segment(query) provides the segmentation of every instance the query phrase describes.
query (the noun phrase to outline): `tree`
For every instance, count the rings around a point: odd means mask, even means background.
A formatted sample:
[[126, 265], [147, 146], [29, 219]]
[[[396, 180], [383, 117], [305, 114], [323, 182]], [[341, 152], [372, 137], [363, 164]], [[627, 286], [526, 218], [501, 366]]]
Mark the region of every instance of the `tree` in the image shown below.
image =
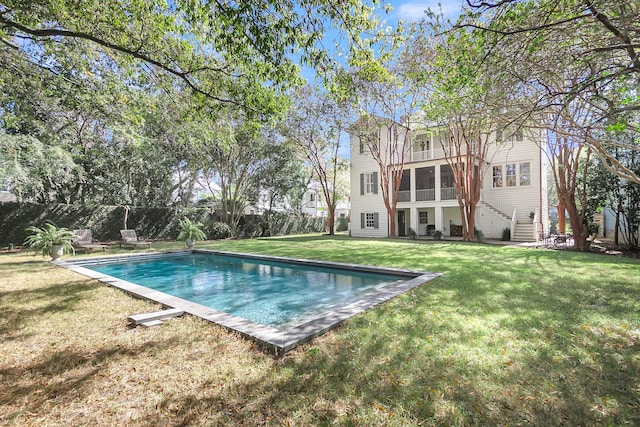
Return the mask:
[[306, 175], [304, 164], [291, 144], [278, 135], [275, 128], [268, 127], [263, 130], [268, 148], [265, 152], [266, 157], [261, 168], [259, 180], [260, 197], [267, 202], [267, 208], [263, 215], [265, 224], [262, 236], [270, 236], [272, 228], [272, 213], [278, 202], [293, 209], [293, 205], [297, 206], [306, 189]]
[[338, 175], [346, 166], [346, 162], [339, 156], [349, 117], [348, 106], [337, 101], [327, 94], [323, 94], [306, 85], [295, 94], [293, 106], [284, 123], [284, 133], [312, 171], [311, 179], [317, 181], [321, 188], [324, 199], [327, 205], [328, 221], [328, 233], [333, 236], [335, 225], [335, 210], [338, 200], [345, 195], [338, 191], [337, 183]]
[[[629, 114], [640, 110], [637, 88], [640, 82], [640, 61], [637, 53], [640, 42], [640, 5], [637, 1], [623, 2], [615, 0], [566, 0], [478, 1], [468, 0], [469, 9], [457, 25], [462, 28], [472, 28], [481, 34], [486, 55], [475, 67], [475, 72], [490, 74], [500, 68], [508, 70], [519, 95], [519, 115], [521, 119], [574, 103], [590, 105], [590, 120], [582, 125], [584, 141], [603, 161], [604, 166], [624, 178], [640, 184], [640, 177], [617, 161], [609, 148], [620, 143], [607, 137], [610, 129], [626, 129], [635, 133], [639, 132], [637, 117]], [[638, 151], [637, 141], [633, 140], [627, 148]]]
[[[611, 173], [598, 159], [591, 171], [589, 183], [600, 192], [604, 192], [605, 206], [610, 207], [615, 216], [614, 235], [614, 241], [616, 245], [623, 243], [629, 248], [637, 250], [640, 246], [638, 238], [640, 231], [640, 185], [621, 178]], [[636, 151], [620, 147], [614, 147], [611, 155], [628, 168], [640, 174], [640, 155]], [[628, 131], [615, 133], [609, 137], [612, 139], [621, 140], [634, 138], [634, 134]], [[621, 141], [627, 146], [630, 141]]]
[[33, 137], [21, 135], [8, 135], [2, 131], [0, 135], [0, 179], [8, 181], [19, 202], [30, 201], [44, 203], [53, 201], [58, 190], [65, 185], [67, 181], [76, 179], [82, 173], [69, 154], [58, 147], [45, 145]]
[[421, 69], [416, 72], [412, 57], [413, 53], [406, 44], [397, 43], [397, 39], [391, 46], [389, 52], [381, 55], [379, 59], [363, 63], [342, 77], [354, 96], [361, 116], [350, 128], [350, 132], [358, 138], [378, 165], [379, 185], [389, 220], [389, 238], [397, 238], [396, 220], [398, 197], [407, 155], [411, 149], [411, 129], [414, 125], [416, 111], [425, 100], [426, 93]]
[[374, 28], [377, 23], [369, 18], [374, 8], [356, 0], [337, 2], [325, 0], [300, 0], [293, 2], [278, 0], [247, 0], [240, 2], [196, 2], [185, 0], [167, 2], [163, 0], [134, 1], [122, 0], [115, 5], [98, 0], [77, 1], [65, 0], [8, 0], [0, 3], [0, 38], [5, 54], [18, 54], [33, 68], [65, 76], [78, 84], [83, 84], [85, 76], [107, 69], [92, 67], [86, 69], [69, 66], [68, 56], [80, 53], [93, 59], [98, 58], [110, 69], [119, 68], [132, 79], [148, 76], [147, 82], [166, 87], [179, 83], [188, 88], [193, 94], [218, 104], [236, 105], [257, 116], [280, 110], [277, 93], [299, 79], [294, 57], [311, 66], [320, 65], [328, 56], [320, 43], [325, 33], [334, 27], [354, 40], [361, 31]]
[[[442, 135], [440, 139], [446, 160], [452, 171], [458, 205], [461, 213], [463, 239], [469, 241], [475, 239], [475, 212], [480, 198], [484, 175], [488, 164], [487, 159], [490, 134], [499, 127], [502, 107], [507, 96], [503, 82], [503, 73], [498, 72], [490, 76], [471, 72], [483, 54], [482, 43], [473, 32], [462, 28], [443, 34], [438, 19], [421, 26], [412, 41], [413, 73], [417, 84], [423, 85], [429, 94], [423, 105], [425, 122], [421, 126]], [[437, 35], [431, 40], [431, 34]]]

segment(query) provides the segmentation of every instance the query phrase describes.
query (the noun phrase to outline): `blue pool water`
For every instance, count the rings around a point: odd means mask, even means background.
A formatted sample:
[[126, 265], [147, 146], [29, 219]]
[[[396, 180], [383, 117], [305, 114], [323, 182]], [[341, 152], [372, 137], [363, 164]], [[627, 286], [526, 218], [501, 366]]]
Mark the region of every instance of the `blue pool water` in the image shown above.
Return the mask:
[[94, 265], [85, 263], [84, 267], [113, 277], [128, 281], [261, 324], [281, 328], [297, 324], [313, 318], [315, 314], [355, 302], [365, 294], [387, 284], [405, 280], [407, 276], [400, 276], [321, 267], [214, 254], [201, 254], [196, 253], [153, 258]]

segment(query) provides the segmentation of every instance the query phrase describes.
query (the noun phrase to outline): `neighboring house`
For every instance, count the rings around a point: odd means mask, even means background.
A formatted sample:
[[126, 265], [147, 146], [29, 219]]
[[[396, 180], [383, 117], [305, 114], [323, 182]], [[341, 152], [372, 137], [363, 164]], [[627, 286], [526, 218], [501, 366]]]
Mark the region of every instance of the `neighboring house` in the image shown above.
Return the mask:
[[[311, 216], [326, 217], [328, 216], [327, 205], [321, 190], [310, 188], [303, 194], [303, 202], [300, 210], [302, 214]], [[340, 200], [337, 202], [335, 210], [335, 218], [345, 218], [349, 216], [350, 210], [350, 204], [348, 196], [346, 199]]]
[[[441, 231], [444, 236], [462, 236], [461, 217], [451, 168], [447, 163], [440, 140], [448, 141], [446, 135], [433, 131], [415, 131], [408, 146], [398, 197], [396, 218], [389, 218], [381, 195], [379, 166], [372, 157], [366, 145], [361, 143], [356, 135], [351, 135], [351, 235], [359, 237], [389, 237], [389, 221], [396, 221], [398, 236], [407, 236], [410, 227], [419, 236], [433, 235], [435, 230]], [[486, 238], [501, 239], [505, 227], [510, 229], [512, 241], [535, 241], [540, 232], [529, 216], [533, 212], [536, 225], [541, 220], [544, 234], [548, 234], [547, 159], [540, 147], [546, 147], [546, 132], [537, 130], [516, 131], [509, 139], [492, 133], [484, 171], [481, 197], [476, 210], [476, 228], [482, 231]], [[390, 135], [388, 128], [379, 130], [381, 135]], [[496, 142], [496, 137], [509, 140]]]

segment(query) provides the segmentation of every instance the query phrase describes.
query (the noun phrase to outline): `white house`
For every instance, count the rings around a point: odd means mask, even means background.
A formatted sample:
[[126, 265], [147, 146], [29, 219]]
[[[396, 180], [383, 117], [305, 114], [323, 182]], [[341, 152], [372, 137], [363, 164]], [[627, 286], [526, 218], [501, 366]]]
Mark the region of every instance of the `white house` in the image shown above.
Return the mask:
[[[324, 197], [323, 191], [319, 188], [319, 184], [315, 184], [312, 182], [309, 186], [308, 190], [304, 192], [300, 212], [305, 215], [321, 217], [327, 217], [328, 215], [327, 204]], [[335, 218], [345, 218], [349, 216], [350, 212], [350, 201], [348, 195], [336, 202], [335, 213]]]
[[[396, 222], [398, 236], [406, 236], [410, 228], [420, 236], [432, 235], [438, 229], [445, 236], [461, 236], [461, 214], [457, 200], [452, 170], [445, 158], [445, 153], [441, 141], [448, 142], [448, 137], [441, 132], [431, 130], [413, 131], [410, 137], [409, 146], [404, 146], [406, 154], [395, 217], [390, 219], [381, 195], [379, 166], [367, 148], [355, 134], [351, 135], [350, 147], [351, 157], [351, 235], [359, 237], [388, 237], [390, 220]], [[477, 207], [475, 222], [486, 238], [501, 239], [504, 228], [509, 228], [512, 241], [534, 241], [541, 231], [548, 234], [547, 159], [543, 151], [546, 144], [546, 132], [538, 130], [527, 129], [516, 131], [506, 139], [494, 133], [489, 136], [489, 145], [483, 172], [481, 197]], [[379, 130], [382, 147], [389, 145], [389, 126]]]

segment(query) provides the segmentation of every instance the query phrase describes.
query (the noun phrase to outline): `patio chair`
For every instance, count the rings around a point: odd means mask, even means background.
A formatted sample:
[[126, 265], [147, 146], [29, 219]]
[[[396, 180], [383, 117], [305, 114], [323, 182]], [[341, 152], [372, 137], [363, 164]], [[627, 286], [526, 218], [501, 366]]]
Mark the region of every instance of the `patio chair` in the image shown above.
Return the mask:
[[120, 230], [123, 241], [120, 245], [121, 248], [122, 246], [134, 248], [143, 247], [151, 248], [151, 243], [143, 240], [139, 240], [134, 229], [128, 229], [126, 230]]
[[78, 229], [72, 231], [76, 235], [76, 239], [73, 243], [74, 248], [77, 250], [83, 249], [86, 253], [93, 249], [101, 249], [106, 252], [107, 245], [99, 243], [94, 243], [92, 236], [91, 230], [87, 229]]

